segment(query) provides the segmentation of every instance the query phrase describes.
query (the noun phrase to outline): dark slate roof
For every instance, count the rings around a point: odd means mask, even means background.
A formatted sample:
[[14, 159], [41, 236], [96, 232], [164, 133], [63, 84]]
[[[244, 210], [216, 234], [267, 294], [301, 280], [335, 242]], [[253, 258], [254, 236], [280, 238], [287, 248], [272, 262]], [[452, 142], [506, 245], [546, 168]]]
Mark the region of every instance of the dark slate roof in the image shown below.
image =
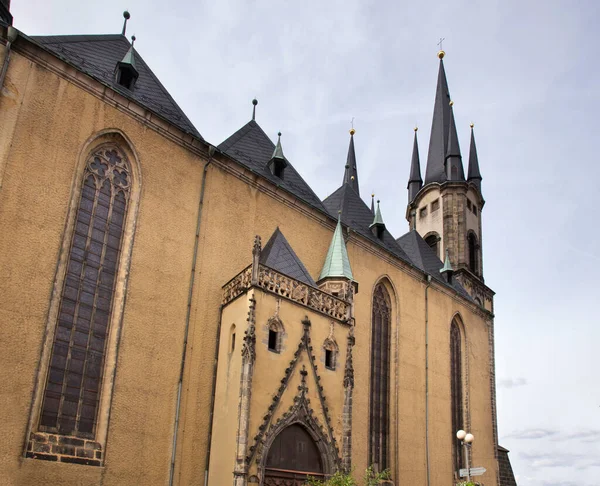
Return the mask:
[[516, 480], [513, 472], [509, 457], [508, 456], [509, 450], [501, 446], [498, 446], [498, 450], [499, 478], [500, 479], [499, 486], [517, 486]]
[[[416, 230], [412, 230], [396, 240], [398, 244], [408, 256], [415, 267], [430, 275], [436, 280], [448, 285], [446, 280], [439, 271], [443, 268], [443, 263], [437, 256]], [[472, 301], [470, 296], [462, 286], [454, 279], [451, 286], [459, 293]]]
[[409, 258], [396, 242], [393, 236], [385, 229], [382, 241], [374, 235], [369, 228], [374, 220], [374, 216], [371, 210], [349, 184], [344, 184], [324, 200], [323, 204], [332, 216], [337, 217], [341, 209], [341, 222], [374, 243], [382, 247], [397, 257], [405, 261], [410, 263]]
[[316, 288], [316, 284], [311, 276], [278, 227], [277, 228], [261, 252], [260, 259], [260, 263], [288, 276], [312, 286]]
[[30, 39], [63, 60], [102, 83], [117, 91], [127, 98], [136, 102], [150, 110], [185, 132], [202, 139], [200, 134], [193, 125], [144, 61], [136, 50], [135, 55], [135, 61], [139, 76], [133, 90], [131, 91], [115, 83], [115, 68], [118, 62], [122, 60], [131, 46], [125, 36], [118, 34], [116, 35], [78, 35], [56, 36], [31, 36]]
[[12, 24], [13, 19], [11, 14], [9, 10], [10, 0], [0, 0], [0, 25], [7, 26]]
[[473, 126], [471, 126], [471, 132], [470, 149], [469, 156], [468, 179], [469, 181], [477, 179], [481, 182], [482, 177], [480, 172], [477, 152], [474, 134]]
[[247, 168], [286, 190], [310, 205], [324, 212], [327, 212], [320, 200], [287, 159], [288, 165], [285, 170], [283, 179], [278, 178], [269, 170], [268, 165], [274, 153], [275, 145], [256, 122], [252, 120], [237, 131], [218, 146], [220, 150], [233, 158]]
[[353, 134], [351, 130], [351, 136], [350, 140], [344, 177], [342, 184], [349, 184], [360, 196], [358, 177], [355, 151]]

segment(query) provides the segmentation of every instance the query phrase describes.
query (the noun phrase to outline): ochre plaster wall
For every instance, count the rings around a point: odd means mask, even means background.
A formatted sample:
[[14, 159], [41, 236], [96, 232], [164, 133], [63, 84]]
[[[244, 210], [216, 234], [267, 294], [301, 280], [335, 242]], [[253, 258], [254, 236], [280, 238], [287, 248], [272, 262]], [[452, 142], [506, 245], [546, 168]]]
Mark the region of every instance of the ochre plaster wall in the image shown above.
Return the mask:
[[[11, 384], [0, 391], [1, 424], [0, 475], [15, 484], [36, 484], [42, 479], [55, 484], [167, 484], [169, 474], [175, 409], [200, 190], [204, 160], [130, 116], [26, 58], [15, 53], [6, 79], [10, 94], [0, 97], [0, 267], [3, 273], [0, 282], [0, 340], [3, 349], [0, 382]], [[139, 157], [142, 177], [139, 213], [133, 249], [104, 468], [49, 463], [22, 458], [31, 401], [46, 325], [46, 319], [79, 152], [93, 134], [108, 128], [118, 128], [128, 137]], [[203, 484], [209, 431], [212, 382], [222, 285], [250, 263], [254, 234], [262, 235], [264, 244], [278, 225], [313, 277], [320, 273], [335, 222], [271, 187], [267, 194], [256, 177], [225, 160], [208, 168], [193, 295], [176, 459], [175, 484]], [[371, 296], [376, 283], [386, 275], [393, 301], [391, 429], [391, 471], [402, 482], [425, 484], [425, 276], [402, 263], [391, 263], [391, 257], [353, 233], [348, 242], [349, 258], [361, 291], [355, 297], [356, 338], [354, 356], [353, 465], [358, 473], [367, 466]], [[484, 315], [435, 283], [429, 290], [430, 421], [430, 467], [433, 485], [451, 484], [451, 464], [449, 326], [456, 311], [463, 317], [467, 344], [470, 427], [475, 436], [474, 464], [486, 467], [485, 485], [495, 485], [494, 449], [489, 374], [488, 330]], [[301, 329], [300, 321], [307, 313], [313, 324], [315, 354], [330, 330], [325, 319], [283, 301], [280, 308], [287, 334], [283, 353], [294, 353]], [[262, 324], [274, 311], [273, 297], [257, 297], [258, 356], [256, 374], [258, 383], [270, 376], [268, 351], [261, 347]], [[324, 373], [325, 392], [336, 408], [344, 397], [337, 385], [345, 359], [346, 343], [341, 330], [336, 336], [340, 350], [337, 372]], [[273, 390], [257, 386], [249, 433], [254, 434], [261, 407], [268, 407]], [[239, 380], [232, 376], [228, 391], [216, 393], [226, 401], [238, 394]], [[244, 322], [236, 322], [238, 350], [243, 336]], [[236, 453], [223, 444], [224, 461]], [[231, 318], [223, 323], [222, 332], [229, 332]], [[336, 424], [342, 413], [332, 412]], [[238, 424], [227, 424], [228, 433]], [[245, 181], [231, 171], [242, 172]]]

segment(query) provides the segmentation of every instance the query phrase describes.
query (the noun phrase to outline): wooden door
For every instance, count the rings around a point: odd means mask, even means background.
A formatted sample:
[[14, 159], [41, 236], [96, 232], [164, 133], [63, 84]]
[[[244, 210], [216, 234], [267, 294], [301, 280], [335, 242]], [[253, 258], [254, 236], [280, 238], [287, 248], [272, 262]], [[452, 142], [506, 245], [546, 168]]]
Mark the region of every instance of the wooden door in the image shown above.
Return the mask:
[[269, 450], [266, 463], [264, 486], [299, 486], [304, 484], [308, 475], [321, 479], [324, 477], [320, 453], [313, 439], [302, 426], [295, 424], [283, 430], [275, 439]]

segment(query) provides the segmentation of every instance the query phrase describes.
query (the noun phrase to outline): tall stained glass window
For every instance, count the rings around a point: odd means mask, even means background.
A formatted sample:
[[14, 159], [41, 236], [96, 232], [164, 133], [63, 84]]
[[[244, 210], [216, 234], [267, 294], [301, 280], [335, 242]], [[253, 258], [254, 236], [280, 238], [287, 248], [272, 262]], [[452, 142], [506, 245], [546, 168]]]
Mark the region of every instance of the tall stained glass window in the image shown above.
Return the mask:
[[97, 419], [106, 348], [117, 272], [130, 193], [130, 167], [124, 154], [114, 144], [105, 144], [95, 149], [88, 158], [84, 172], [74, 227], [71, 237], [65, 280], [61, 293], [58, 316], [43, 397], [40, 421], [40, 429], [66, 435], [94, 437]]

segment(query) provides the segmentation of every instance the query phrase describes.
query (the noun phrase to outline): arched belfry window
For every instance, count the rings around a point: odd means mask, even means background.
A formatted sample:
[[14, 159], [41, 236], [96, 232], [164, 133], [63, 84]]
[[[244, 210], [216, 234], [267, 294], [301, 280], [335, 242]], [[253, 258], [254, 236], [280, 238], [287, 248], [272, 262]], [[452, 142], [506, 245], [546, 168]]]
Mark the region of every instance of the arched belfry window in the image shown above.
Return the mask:
[[126, 156], [116, 144], [108, 143], [99, 146], [90, 153], [85, 164], [66, 264], [66, 273], [60, 294], [58, 313], [46, 379], [44, 386], [39, 423], [41, 430], [67, 435], [94, 437], [97, 422], [100, 396], [104, 374], [107, 343], [109, 334], [117, 274], [131, 189], [131, 168]]
[[469, 264], [469, 268], [473, 273], [478, 274], [478, 248], [477, 239], [474, 233], [469, 233], [467, 238], [468, 242], [468, 250]]
[[464, 430], [463, 409], [462, 370], [462, 344], [461, 333], [456, 319], [452, 321], [450, 333], [450, 357], [451, 361], [450, 365], [451, 375], [451, 399], [452, 429], [453, 456], [454, 468], [457, 472], [463, 465], [461, 448], [456, 438], [456, 432], [459, 430]]
[[385, 286], [381, 283], [376, 286], [373, 296], [372, 310], [370, 396], [370, 429], [369, 464], [379, 471], [385, 470], [388, 466], [387, 452], [388, 446], [389, 418], [390, 366], [391, 302], [390, 296]]
[[436, 233], [432, 233], [428, 235], [427, 235], [424, 240], [433, 251], [438, 258], [440, 258], [439, 247], [440, 236]]

